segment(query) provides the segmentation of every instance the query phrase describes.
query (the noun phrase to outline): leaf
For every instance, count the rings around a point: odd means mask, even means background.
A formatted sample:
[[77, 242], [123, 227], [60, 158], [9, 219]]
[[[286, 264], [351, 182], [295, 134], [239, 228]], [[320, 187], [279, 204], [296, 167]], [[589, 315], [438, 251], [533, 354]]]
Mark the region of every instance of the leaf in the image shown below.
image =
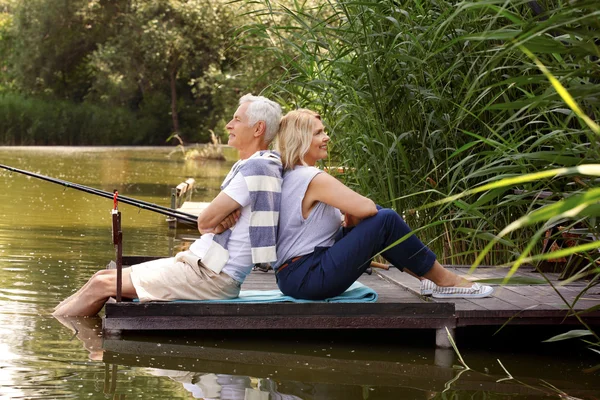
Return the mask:
[[582, 372], [587, 373], [593, 373], [599, 370], [600, 370], [600, 364], [598, 364], [590, 368], [583, 370], [582, 371]]
[[464, 145], [459, 149], [453, 152], [449, 157], [449, 159], [453, 158], [454, 157], [463, 152], [464, 152], [472, 147], [477, 145], [481, 143], [480, 141], [472, 141], [474, 142], [470, 142]]
[[472, 280], [475, 282], [489, 284], [510, 285], [542, 285], [548, 283], [544, 280], [539, 278], [527, 277], [511, 277], [505, 281], [505, 278], [492, 278]]
[[586, 164], [567, 168], [560, 168], [527, 174], [506, 178], [465, 191], [456, 195], [450, 196], [440, 200], [421, 206], [418, 210], [429, 208], [442, 204], [449, 203], [466, 196], [485, 191], [502, 187], [515, 186], [519, 184], [538, 181], [544, 179], [562, 176], [578, 174], [594, 176], [600, 176], [600, 164]]
[[548, 221], [553, 218], [564, 217], [575, 217], [589, 205], [593, 204], [600, 201], [600, 188], [594, 188], [580, 195], [573, 196], [567, 199], [562, 200], [536, 210], [517, 220], [510, 224], [499, 233], [500, 237], [521, 227], [531, 225], [539, 222]]
[[506, 378], [502, 378], [496, 381], [496, 382], [500, 382], [508, 380], [512, 380], [514, 379], [513, 377], [504, 366], [500, 360], [501, 359], [497, 359], [498, 362], [506, 374], [507, 376]]
[[445, 327], [447, 334], [448, 339], [458, 358], [461, 364], [468, 370], [470, 369], [464, 360], [460, 352], [459, 351], [457, 346], [452, 335], [452, 334], [447, 327]]
[[591, 313], [596, 311], [600, 311], [600, 304], [593, 306], [583, 310], [580, 310], [575, 313], [574, 314], [582, 316], [588, 313]]
[[600, 240], [589, 243], [581, 245], [566, 248], [551, 252], [540, 254], [533, 256], [527, 258], [523, 260], [523, 263], [531, 263], [537, 261], [546, 260], [564, 257], [577, 253], [592, 250], [597, 250], [600, 246]]
[[524, 53], [531, 58], [538, 67], [546, 76], [557, 92], [567, 104], [588, 126], [592, 131], [599, 135], [600, 135], [600, 126], [584, 113], [568, 91], [533, 53], [524, 46], [519, 46]]
[[592, 335], [594, 334], [591, 331], [587, 330], [571, 330], [571, 331], [561, 334], [558, 335], [544, 341], [542, 342], [553, 342], [565, 340], [575, 338]]

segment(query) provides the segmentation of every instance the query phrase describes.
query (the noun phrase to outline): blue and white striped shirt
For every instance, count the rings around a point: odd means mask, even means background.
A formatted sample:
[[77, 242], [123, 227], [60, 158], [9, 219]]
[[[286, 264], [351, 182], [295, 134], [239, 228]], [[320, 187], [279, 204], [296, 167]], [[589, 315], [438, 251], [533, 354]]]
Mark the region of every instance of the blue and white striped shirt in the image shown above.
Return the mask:
[[[249, 226], [249, 231], [252, 259], [253, 264], [272, 262], [277, 259], [276, 245], [281, 193], [282, 173], [282, 166], [279, 154], [265, 149], [256, 153], [247, 159], [238, 161], [232, 168], [220, 189], [224, 189], [238, 173], [243, 176], [249, 191], [251, 211]], [[213, 242], [202, 259], [202, 263], [209, 268], [218, 273], [222, 270], [229, 258], [228, 244], [232, 231], [228, 230], [218, 235], [214, 235]]]

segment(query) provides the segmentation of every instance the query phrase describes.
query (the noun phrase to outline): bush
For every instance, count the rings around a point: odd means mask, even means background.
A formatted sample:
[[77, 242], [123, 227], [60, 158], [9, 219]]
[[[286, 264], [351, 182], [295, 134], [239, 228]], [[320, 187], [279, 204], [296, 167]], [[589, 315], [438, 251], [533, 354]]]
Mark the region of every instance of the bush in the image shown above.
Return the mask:
[[158, 138], [152, 136], [156, 129], [156, 121], [145, 118], [138, 120], [135, 114], [126, 109], [114, 107], [109, 109], [89, 104], [75, 104], [70, 102], [48, 99], [27, 97], [12, 93], [0, 93], [0, 143], [6, 145], [134, 145], [142, 143], [147, 144], [164, 144], [162, 137]]

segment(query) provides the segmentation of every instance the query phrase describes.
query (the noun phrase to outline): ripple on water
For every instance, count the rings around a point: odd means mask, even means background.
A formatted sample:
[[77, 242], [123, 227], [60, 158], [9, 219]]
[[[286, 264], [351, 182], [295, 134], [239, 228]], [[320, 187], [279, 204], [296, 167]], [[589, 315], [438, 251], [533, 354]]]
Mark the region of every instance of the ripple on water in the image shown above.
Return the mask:
[[[4, 326], [12, 319], [0, 314], [0, 325], [6, 328], [0, 330], [0, 335], [8, 340], [0, 349], [0, 384], [2, 393], [6, 392], [5, 388], [10, 388], [10, 399], [59, 399], [63, 398], [76, 399], [84, 397], [102, 399], [104, 364], [98, 360], [90, 360], [90, 353], [84, 349], [81, 342], [74, 336], [72, 331], [52, 317], [41, 316], [29, 317], [22, 315], [13, 315], [14, 323]], [[29, 326], [29, 329], [23, 330], [23, 326]], [[101, 344], [101, 337], [96, 341]]]

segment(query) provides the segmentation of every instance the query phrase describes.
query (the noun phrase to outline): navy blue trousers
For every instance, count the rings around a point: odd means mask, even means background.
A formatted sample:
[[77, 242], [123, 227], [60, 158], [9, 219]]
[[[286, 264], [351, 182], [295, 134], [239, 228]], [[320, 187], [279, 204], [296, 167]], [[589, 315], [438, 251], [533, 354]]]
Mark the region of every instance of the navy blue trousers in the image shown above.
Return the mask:
[[[282, 293], [299, 299], [320, 300], [340, 295], [357, 280], [370, 264], [371, 257], [412, 231], [395, 210], [379, 208], [377, 215], [362, 220], [357, 226], [338, 235], [339, 239], [330, 247], [316, 247], [314, 252], [304, 256], [294, 262], [289, 262], [286, 267], [277, 271], [277, 283]], [[436, 259], [436, 255], [412, 234], [408, 239], [382, 253], [383, 257], [400, 269], [406, 268], [421, 277], [431, 269]]]

